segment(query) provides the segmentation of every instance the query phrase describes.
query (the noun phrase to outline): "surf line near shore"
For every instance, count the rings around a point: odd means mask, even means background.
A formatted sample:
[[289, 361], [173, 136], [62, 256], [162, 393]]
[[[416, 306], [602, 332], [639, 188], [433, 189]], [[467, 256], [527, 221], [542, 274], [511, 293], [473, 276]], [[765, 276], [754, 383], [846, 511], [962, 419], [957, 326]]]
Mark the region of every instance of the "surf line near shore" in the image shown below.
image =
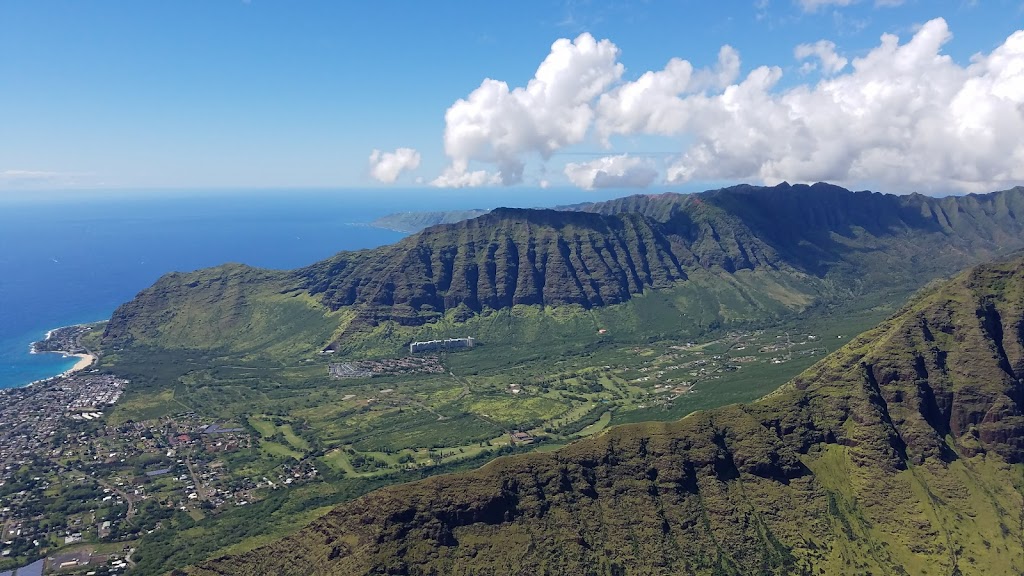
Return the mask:
[[66, 354], [66, 356], [71, 356], [79, 358], [78, 362], [63, 374], [66, 375], [83, 370], [91, 366], [97, 359], [95, 355], [78, 353], [80, 354]]
[[48, 353], [58, 353], [63, 355], [63, 357], [75, 357], [79, 359], [72, 367], [56, 375], [32, 381], [26, 385], [31, 386], [69, 377], [76, 373], [86, 369], [93, 365], [98, 358], [95, 355], [82, 353], [69, 354], [62, 351], [37, 351], [33, 349], [31, 354]]
[[[30, 344], [30, 354], [51, 353], [61, 354], [65, 358], [75, 357], [79, 359], [72, 367], [57, 375], [43, 380], [66, 377], [91, 367], [99, 358], [86, 348], [80, 345], [79, 339], [84, 334], [103, 322], [73, 325], [53, 329], [46, 332], [44, 339]], [[57, 346], [47, 346], [55, 342]]]

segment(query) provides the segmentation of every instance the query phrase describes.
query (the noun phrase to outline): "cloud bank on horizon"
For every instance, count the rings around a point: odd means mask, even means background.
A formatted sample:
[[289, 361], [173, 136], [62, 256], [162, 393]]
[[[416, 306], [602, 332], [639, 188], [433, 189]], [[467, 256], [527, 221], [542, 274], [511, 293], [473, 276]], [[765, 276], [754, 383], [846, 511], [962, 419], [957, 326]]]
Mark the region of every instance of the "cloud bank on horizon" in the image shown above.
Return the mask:
[[[941, 50], [953, 36], [944, 18], [937, 18], [922, 25], [906, 43], [888, 33], [866, 54], [851, 60], [840, 54], [835, 43], [826, 40], [794, 47], [800, 75], [815, 73], [817, 80], [781, 88], [782, 66], [759, 66], [742, 77], [740, 53], [724, 45], [713, 68], [697, 69], [686, 59], [673, 58], [660, 70], [645, 71], [634, 80], [626, 80], [616, 44], [584, 33], [573, 39], [558, 39], [525, 87], [511, 87], [504, 81], [488, 78], [467, 96], [450, 105], [445, 115], [444, 148], [450, 165], [430, 183], [441, 188], [521, 184], [529, 162], [547, 163], [555, 155], [581, 143], [600, 144], [609, 154], [588, 162], [566, 164], [563, 172], [571, 183], [584, 189], [633, 187], [717, 180], [745, 180], [765, 183], [829, 181], [847, 185], [882, 185], [905, 191], [988, 191], [1024, 181], [1024, 56], [1024, 30], [1016, 32], [988, 54], [976, 54], [967, 65], [960, 65]], [[389, 154], [373, 151], [370, 173], [381, 182], [394, 182], [402, 171], [416, 169], [420, 155], [409, 148]], [[654, 157], [613, 153], [617, 140], [648, 136], [671, 137], [680, 143], [678, 154]], [[846, 5], [853, 0], [803, 0], [805, 10], [828, 4]]]

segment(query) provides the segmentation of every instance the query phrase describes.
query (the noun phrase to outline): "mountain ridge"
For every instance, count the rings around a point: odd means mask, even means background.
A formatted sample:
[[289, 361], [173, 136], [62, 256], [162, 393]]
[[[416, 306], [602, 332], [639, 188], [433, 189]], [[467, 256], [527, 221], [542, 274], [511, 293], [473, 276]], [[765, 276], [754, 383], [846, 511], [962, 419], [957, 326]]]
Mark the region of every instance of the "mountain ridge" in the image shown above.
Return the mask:
[[456, 222], [485, 214], [490, 211], [486, 209], [469, 209], [467, 210], [431, 211], [414, 212], [410, 211], [389, 214], [373, 220], [370, 225], [375, 227], [408, 233], [414, 233], [432, 225]]
[[[795, 297], [772, 290], [758, 295], [796, 312], [793, 302], [843, 300], [881, 288], [914, 289], [928, 280], [1009, 251], [1024, 248], [1024, 223], [1016, 218], [1024, 212], [1024, 187], [983, 195], [937, 199], [849, 191], [826, 184], [792, 186], [785, 184], [770, 188], [741, 186], [693, 195], [630, 196], [571, 211], [500, 208], [473, 219], [429, 227], [390, 246], [344, 253], [295, 271], [246, 273], [230, 267], [165, 277], [115, 312], [104, 339], [116, 347], [132, 342], [170, 343], [161, 327], [197, 301], [219, 302], [221, 295], [203, 292], [220, 285], [256, 286], [255, 275], [261, 275], [277, 294], [290, 294], [306, 301], [301, 314], [332, 317], [334, 335], [321, 344], [329, 347], [351, 335], [388, 323], [415, 328], [446, 318], [463, 319], [517, 306], [600, 308], [624, 303], [643, 293], [684, 285], [694, 273], [731, 276], [745, 270], [780, 275]], [[230, 325], [233, 317], [248, 316], [245, 297], [240, 296], [232, 310], [223, 312], [216, 323]], [[265, 302], [281, 300], [276, 296], [266, 295]]]
[[1024, 567], [1022, 508], [1024, 499], [1024, 277], [1024, 258], [978, 267], [915, 298], [897, 314], [818, 363], [788, 385], [758, 402], [697, 413], [678, 422], [622, 426], [550, 454], [533, 454], [498, 460], [472, 473], [441, 477], [378, 491], [344, 505], [280, 543], [239, 556], [221, 557], [188, 572], [195, 575], [232, 574], [639, 574], [667, 573], [720, 574], [983, 574], [1020, 572]]

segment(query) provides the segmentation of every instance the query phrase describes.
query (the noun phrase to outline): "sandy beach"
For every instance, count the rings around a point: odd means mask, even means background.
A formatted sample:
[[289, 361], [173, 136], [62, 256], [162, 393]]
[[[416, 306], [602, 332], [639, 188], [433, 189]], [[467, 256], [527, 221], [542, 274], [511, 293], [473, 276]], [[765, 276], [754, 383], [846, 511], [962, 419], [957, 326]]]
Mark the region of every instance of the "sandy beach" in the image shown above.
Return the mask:
[[91, 366], [96, 361], [96, 357], [94, 355], [86, 354], [75, 354], [71, 356], [79, 358], [78, 362], [63, 374], [68, 375], [83, 370]]
[[97, 359], [94, 355], [86, 354], [68, 354], [64, 353], [65, 358], [73, 356], [79, 359], [78, 362], [66, 371], [54, 376], [30, 382], [27, 386], [31, 386], [55, 380], [55, 379], [64, 378], [90, 367]]

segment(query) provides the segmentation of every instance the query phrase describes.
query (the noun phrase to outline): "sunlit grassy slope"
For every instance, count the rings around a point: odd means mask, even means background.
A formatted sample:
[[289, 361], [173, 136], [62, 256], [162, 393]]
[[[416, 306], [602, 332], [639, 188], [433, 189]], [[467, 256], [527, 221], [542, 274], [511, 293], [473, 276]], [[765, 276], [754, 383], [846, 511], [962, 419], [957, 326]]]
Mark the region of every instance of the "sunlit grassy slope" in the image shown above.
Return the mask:
[[381, 490], [342, 506], [284, 541], [243, 555], [216, 559], [190, 571], [194, 574], [662, 574], [1015, 574], [1024, 571], [1021, 510], [1024, 505], [1024, 393], [1024, 260], [977, 268], [912, 301], [897, 315], [848, 344], [775, 393], [758, 402], [699, 413], [677, 422], [623, 426], [555, 452], [501, 459], [475, 471]]
[[[578, 208], [586, 213], [502, 209], [473, 220], [431, 228], [391, 246], [342, 254], [298, 271], [268, 271], [235, 264], [165, 277], [117, 310], [104, 331], [100, 368], [122, 374], [133, 382], [111, 415], [113, 423], [188, 414], [253, 427], [254, 449], [223, 457], [233, 478], [258, 478], [300, 458], [325, 471], [324, 482], [236, 510], [147, 536], [136, 555], [147, 570], [162, 571], [286, 534], [312, 518], [307, 509], [345, 500], [374, 487], [439, 471], [428, 450], [441, 448], [456, 455], [442, 466], [482, 463], [507, 441], [509, 429], [531, 430], [546, 448], [605, 430], [610, 423], [675, 419], [694, 411], [753, 399], [769, 392], [864, 327], [879, 321], [920, 285], [966, 266], [1023, 247], [1024, 189], [949, 199], [855, 193], [831, 186], [781, 186], [773, 188], [739, 187], [696, 195], [637, 196]], [[450, 336], [475, 336], [479, 345], [471, 352], [445, 356], [445, 373], [338, 381], [327, 376], [327, 362], [406, 355], [408, 342]], [[771, 354], [756, 351], [791, 332], [823, 337], [775, 363]], [[707, 374], [679, 366], [720, 355], [719, 366]], [[738, 347], [735, 329], [758, 357], [743, 364]], [[679, 352], [678, 346], [692, 340], [708, 344], [708, 349]], [[244, 520], [273, 510], [274, 521], [254, 524]], [[356, 468], [351, 459], [358, 456], [381, 464]], [[396, 463], [399, 456], [414, 459], [411, 473]], [[649, 381], [642, 370], [667, 372]], [[853, 444], [840, 444], [839, 450], [847, 459]], [[857, 495], [847, 506], [859, 506], [865, 496]], [[273, 432], [256, 428], [274, 422]]]

